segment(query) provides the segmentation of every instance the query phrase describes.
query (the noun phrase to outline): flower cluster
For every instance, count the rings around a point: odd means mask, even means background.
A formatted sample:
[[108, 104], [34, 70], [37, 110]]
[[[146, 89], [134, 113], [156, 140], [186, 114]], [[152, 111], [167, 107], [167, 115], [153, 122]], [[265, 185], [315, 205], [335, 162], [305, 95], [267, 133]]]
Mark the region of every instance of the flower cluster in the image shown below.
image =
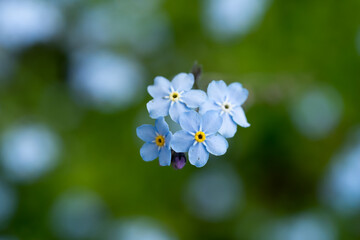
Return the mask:
[[[156, 77], [154, 81], [154, 85], [148, 86], [148, 92], [154, 98], [147, 103], [147, 109], [151, 118], [156, 119], [155, 126], [149, 125], [143, 125], [137, 128], [137, 134], [139, 138], [145, 142], [140, 151], [141, 157], [146, 161], [151, 161], [159, 157], [160, 166], [169, 166], [173, 161], [173, 166], [178, 169], [184, 167], [186, 159], [184, 153], [188, 153], [189, 162], [196, 167], [203, 167], [207, 162], [210, 154], [217, 156], [225, 154], [228, 148], [228, 143], [226, 139], [234, 136], [237, 130], [237, 125], [244, 127], [249, 127], [244, 111], [241, 106], [246, 100], [248, 96], [248, 91], [239, 83], [233, 83], [227, 86], [224, 81], [213, 81], [209, 84], [206, 95], [205, 91], [192, 89], [195, 81], [193, 74], [180, 73], [173, 78], [171, 82], [163, 77]], [[175, 122], [181, 126], [182, 130], [176, 132], [174, 135], [170, 132], [169, 127], [164, 118], [168, 116]]]

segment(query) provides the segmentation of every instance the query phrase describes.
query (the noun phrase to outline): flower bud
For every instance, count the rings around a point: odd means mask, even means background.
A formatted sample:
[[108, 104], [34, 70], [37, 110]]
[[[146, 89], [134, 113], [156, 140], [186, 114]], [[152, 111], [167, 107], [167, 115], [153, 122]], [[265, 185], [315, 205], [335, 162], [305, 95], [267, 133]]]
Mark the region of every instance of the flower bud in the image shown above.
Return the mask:
[[193, 74], [195, 82], [194, 81], [194, 85], [193, 88], [195, 89], [199, 89], [198, 83], [202, 74], [202, 69], [201, 65], [200, 65], [196, 62], [195, 62], [192, 68], [191, 73]]
[[172, 154], [171, 163], [174, 169], [181, 169], [185, 166], [186, 162], [186, 157], [184, 153], [178, 153], [172, 150]]

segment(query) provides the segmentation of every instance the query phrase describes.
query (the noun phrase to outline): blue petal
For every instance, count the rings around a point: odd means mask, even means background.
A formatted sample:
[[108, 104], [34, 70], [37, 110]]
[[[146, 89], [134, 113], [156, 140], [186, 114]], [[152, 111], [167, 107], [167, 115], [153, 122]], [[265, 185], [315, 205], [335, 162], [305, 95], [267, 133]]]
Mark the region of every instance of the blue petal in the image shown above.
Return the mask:
[[170, 81], [163, 77], [159, 76], [154, 79], [154, 85], [148, 86], [147, 91], [148, 89], [149, 94], [154, 98], [161, 98], [170, 94], [171, 85]]
[[192, 133], [197, 133], [195, 132], [199, 131], [201, 122], [201, 116], [196, 112], [194, 111], [190, 111], [185, 113], [180, 117], [180, 126], [185, 130]]
[[202, 167], [207, 163], [209, 156], [209, 154], [205, 148], [204, 144], [198, 143], [197, 144], [190, 147], [188, 155], [189, 155], [189, 162], [193, 165], [197, 167]]
[[225, 82], [221, 80], [219, 81], [212, 81], [209, 85], [207, 91], [209, 98], [213, 99], [214, 101], [219, 102], [221, 103], [225, 101], [228, 92], [227, 90], [227, 86]]
[[209, 111], [218, 111], [220, 112], [222, 110], [220, 106], [216, 104], [215, 103], [213, 100], [209, 99], [201, 105], [199, 109], [199, 113], [203, 115], [204, 114]]
[[153, 142], [151, 141], [155, 140], [156, 136], [155, 128], [151, 125], [146, 124], [146, 125], [139, 126], [136, 130], [137, 136], [142, 140], [146, 142]]
[[167, 135], [165, 137], [165, 147], [170, 147], [172, 139], [173, 136], [171, 132], [169, 131]]
[[159, 158], [159, 162], [161, 166], [169, 166], [171, 162], [171, 152], [170, 148], [162, 147], [160, 151]]
[[158, 147], [155, 143], [145, 143], [140, 150], [140, 154], [144, 161], [151, 161], [155, 159], [159, 156], [159, 152]]
[[218, 132], [222, 125], [222, 119], [218, 111], [208, 111], [202, 116], [201, 127], [203, 131], [204, 131], [206, 135], [210, 135], [215, 133]]
[[198, 107], [206, 101], [207, 97], [206, 93], [204, 91], [200, 90], [190, 90], [182, 95], [181, 98], [188, 107], [192, 108], [196, 108]]
[[156, 119], [155, 123], [155, 127], [157, 131], [160, 135], [165, 136], [169, 133], [169, 127], [164, 118], [165, 117], [161, 117], [157, 119]]
[[228, 88], [228, 93], [229, 99], [232, 104], [236, 106], [239, 106], [243, 104], [246, 100], [248, 96], [248, 90], [242, 87], [243, 86], [239, 83], [235, 82], [235, 83], [230, 84]]
[[228, 147], [228, 143], [226, 139], [222, 136], [217, 134], [218, 135], [213, 135], [206, 138], [206, 148], [208, 152], [216, 156], [218, 156], [222, 155], [226, 153]]
[[185, 106], [185, 104], [178, 101], [176, 101], [171, 104], [169, 112], [171, 119], [176, 122], [179, 123], [179, 119], [181, 115], [190, 110], [190, 109]]
[[180, 73], [173, 78], [172, 83], [172, 87], [173, 87], [175, 91], [189, 91], [192, 87], [194, 83], [194, 78], [193, 74], [181, 73]]
[[172, 140], [171, 141], [171, 145], [172, 149], [176, 152], [188, 152], [190, 147], [194, 144], [194, 136], [191, 135], [187, 132], [183, 130], [176, 132], [173, 136]]
[[237, 130], [237, 126], [236, 124], [228, 113], [225, 113], [223, 116], [223, 123], [219, 131], [219, 133], [223, 135], [224, 137], [228, 138], [232, 138], [235, 134]]
[[158, 119], [157, 118], [166, 116], [169, 114], [170, 100], [159, 98], [155, 98], [147, 103], [147, 107], [150, 117], [154, 119]]
[[233, 109], [232, 114], [233, 115], [232, 117], [235, 122], [242, 127], [249, 127], [250, 125], [247, 121], [244, 111], [241, 107], [237, 107]]

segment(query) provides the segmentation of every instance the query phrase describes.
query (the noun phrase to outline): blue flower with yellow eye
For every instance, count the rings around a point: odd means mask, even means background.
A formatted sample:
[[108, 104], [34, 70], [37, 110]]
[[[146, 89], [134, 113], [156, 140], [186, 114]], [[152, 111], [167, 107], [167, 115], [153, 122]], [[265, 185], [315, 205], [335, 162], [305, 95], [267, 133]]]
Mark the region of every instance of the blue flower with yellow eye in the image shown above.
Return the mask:
[[144, 141], [145, 143], [140, 150], [140, 154], [144, 161], [151, 161], [159, 157], [159, 162], [161, 166], [169, 166], [171, 163], [171, 155], [170, 142], [172, 137], [172, 133], [169, 130], [168, 124], [167, 124], [162, 116], [155, 121], [155, 127], [151, 125], [146, 124], [141, 126], [136, 129], [137, 135], [140, 139]]
[[[233, 83], [227, 86], [224, 81], [212, 81], [209, 85], [206, 93], [200, 90], [192, 90], [195, 80], [198, 81], [202, 69], [196, 66], [192, 70], [193, 74], [181, 73], [177, 75], [170, 81], [163, 77], [156, 77], [154, 80], [154, 85], [148, 86], [148, 92], [154, 98], [147, 103], [147, 109], [151, 118], [156, 119], [155, 126], [148, 125], [144, 125], [137, 128], [137, 136], [146, 142], [140, 150], [141, 157], [146, 161], [151, 161], [159, 157], [160, 165], [165, 166], [171, 165], [176, 169], [182, 169], [185, 165], [188, 159], [191, 164], [197, 167], [203, 167], [208, 161], [210, 154], [220, 156], [226, 153], [228, 148], [228, 143], [226, 139], [234, 136], [237, 130], [237, 125], [244, 127], [249, 127], [242, 105], [246, 100], [248, 96], [248, 91], [239, 83]], [[171, 119], [180, 125], [181, 130], [172, 135], [167, 124], [163, 118], [169, 114]]]
[[196, 108], [205, 102], [207, 98], [206, 93], [201, 90], [191, 90], [194, 84], [194, 78], [193, 74], [179, 73], [181, 74], [176, 75], [171, 82], [163, 77], [156, 77], [154, 81], [154, 85], [148, 86], [148, 92], [154, 99], [147, 103], [147, 108], [151, 118], [155, 119], [169, 115], [173, 121], [179, 123], [179, 118], [183, 113], [191, 110], [191, 108]]
[[231, 84], [228, 87], [225, 82], [221, 80], [222, 81], [212, 81], [209, 85], [207, 91], [208, 96], [208, 100], [201, 105], [199, 111], [201, 115], [209, 111], [216, 111], [218, 115], [222, 118], [223, 122], [221, 127], [219, 131], [224, 137], [229, 138], [233, 137], [237, 130], [237, 125], [244, 127], [249, 127], [250, 125], [247, 120], [244, 111], [241, 106], [246, 100], [248, 96], [248, 92], [247, 89], [243, 88], [241, 84], [236, 82]]
[[188, 152], [189, 162], [197, 167], [203, 167], [207, 162], [209, 157], [209, 153], [218, 156], [225, 154], [228, 147], [228, 142], [224, 137], [217, 133], [222, 125], [222, 117], [215, 111], [208, 111], [202, 116], [194, 111], [187, 112], [180, 116], [180, 126], [184, 129], [175, 133], [171, 142], [171, 146], [175, 152]]

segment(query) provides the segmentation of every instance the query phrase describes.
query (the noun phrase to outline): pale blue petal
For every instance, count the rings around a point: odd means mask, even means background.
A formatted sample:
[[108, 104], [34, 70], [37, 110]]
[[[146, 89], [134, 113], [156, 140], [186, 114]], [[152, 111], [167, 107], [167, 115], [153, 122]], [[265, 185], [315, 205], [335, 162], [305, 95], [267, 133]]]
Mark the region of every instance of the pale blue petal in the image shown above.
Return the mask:
[[155, 143], [145, 143], [140, 150], [140, 154], [144, 161], [151, 161], [155, 159], [159, 156], [159, 152], [158, 147]]
[[216, 156], [219, 156], [225, 154], [228, 148], [228, 143], [226, 139], [222, 136], [217, 134], [215, 135], [213, 135], [206, 138], [206, 148], [208, 152]]
[[159, 154], [159, 164], [162, 166], [169, 166], [171, 163], [171, 152], [170, 148], [162, 147]]
[[158, 119], [157, 118], [166, 116], [169, 114], [170, 100], [166, 99], [156, 98], [147, 103], [147, 107], [150, 117], [154, 119]]
[[244, 111], [242, 108], [243, 107], [237, 107], [233, 109], [232, 114], [233, 115], [232, 117], [235, 122], [242, 127], [249, 127], [250, 125], [247, 121]]
[[142, 140], [146, 142], [151, 142], [156, 139], [156, 134], [154, 126], [146, 124], [146, 125], [139, 126], [136, 130], [137, 136]]
[[176, 152], [188, 152], [190, 147], [192, 146], [195, 140], [194, 137], [187, 132], [183, 130], [176, 132], [173, 136], [171, 141], [171, 145], [172, 149]]
[[190, 90], [182, 95], [181, 98], [186, 105], [191, 108], [197, 108], [207, 100], [207, 96], [205, 92], [201, 90]]
[[195, 132], [199, 131], [201, 122], [201, 116], [196, 112], [194, 111], [190, 111], [185, 113], [180, 117], [180, 126], [185, 130], [192, 133], [197, 133]]
[[209, 154], [205, 148], [204, 144], [198, 143], [197, 144], [190, 147], [188, 154], [189, 158], [189, 162], [193, 165], [197, 167], [202, 167], [207, 163], [209, 156]]
[[170, 94], [171, 85], [170, 81], [163, 77], [159, 76], [154, 79], [154, 85], [148, 86], [147, 91], [148, 89], [149, 94], [154, 98], [161, 98]]
[[230, 84], [228, 88], [228, 93], [229, 101], [235, 106], [239, 106], [243, 104], [246, 100], [248, 96], [248, 90], [242, 87], [243, 86], [239, 83], [235, 82], [235, 83]]
[[235, 122], [233, 120], [229, 114], [225, 113], [223, 116], [223, 123], [219, 131], [219, 133], [223, 135], [224, 137], [228, 138], [232, 138], [235, 134], [237, 130], [237, 126]]
[[179, 119], [181, 115], [190, 110], [190, 109], [185, 106], [185, 104], [178, 101], [172, 103], [170, 107], [169, 114], [172, 120], [178, 123], [179, 123]]
[[155, 127], [157, 131], [160, 135], [165, 136], [169, 133], [169, 127], [164, 118], [165, 117], [161, 117], [157, 119], [156, 119], [155, 123]]
[[209, 85], [207, 91], [209, 98], [213, 99], [214, 101], [219, 102], [221, 103], [225, 101], [228, 92], [227, 90], [227, 86], [225, 82], [221, 80], [219, 81], [212, 81]]
[[209, 111], [218, 111], [220, 112], [222, 110], [220, 106], [216, 104], [215, 103], [213, 100], [209, 99], [201, 105], [199, 109], [199, 113], [203, 115], [204, 114]]
[[201, 127], [205, 134], [208, 135], [214, 134], [214, 133], [218, 132], [222, 125], [222, 119], [218, 111], [208, 111], [202, 116]]
[[169, 131], [167, 135], [165, 137], [165, 147], [170, 147], [172, 139], [173, 136], [171, 132]]
[[173, 87], [175, 91], [189, 91], [193, 86], [194, 82], [194, 78], [193, 74], [181, 73], [180, 73], [173, 78], [172, 83], [172, 87]]

